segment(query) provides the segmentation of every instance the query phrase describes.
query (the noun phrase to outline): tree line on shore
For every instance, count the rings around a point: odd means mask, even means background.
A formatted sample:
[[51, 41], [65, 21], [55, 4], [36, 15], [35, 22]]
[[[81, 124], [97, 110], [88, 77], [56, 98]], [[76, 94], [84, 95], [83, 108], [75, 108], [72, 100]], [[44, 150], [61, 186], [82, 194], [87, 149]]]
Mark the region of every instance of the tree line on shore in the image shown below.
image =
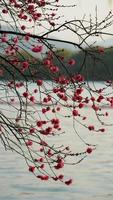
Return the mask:
[[[13, 74], [17, 80], [21, 80], [24, 78], [23, 77], [28, 79], [28, 80], [32, 79], [36, 79], [51, 80], [51, 77], [56, 78], [60, 76], [61, 75], [70, 76], [68, 75], [81, 74], [85, 77], [85, 80], [103, 81], [107, 79], [108, 80], [112, 80], [113, 76], [113, 47], [106, 48], [100, 47], [92, 47], [94, 48], [88, 50], [86, 51], [72, 52], [71, 50], [61, 49], [57, 49], [54, 53], [54, 65], [58, 67], [60, 70], [54, 73], [44, 64], [44, 58], [42, 61], [41, 57], [37, 58], [32, 55], [28, 52], [17, 52], [17, 53], [16, 57], [10, 55], [9, 57], [6, 55], [1, 54], [0, 57], [0, 80], [10, 80]], [[71, 64], [74, 60], [74, 62], [71, 66]], [[90, 52], [87, 56], [88, 51]], [[26, 63], [28, 63], [28, 67]], [[45, 59], [46, 61], [46, 56]], [[69, 62], [70, 59], [70, 63]]]

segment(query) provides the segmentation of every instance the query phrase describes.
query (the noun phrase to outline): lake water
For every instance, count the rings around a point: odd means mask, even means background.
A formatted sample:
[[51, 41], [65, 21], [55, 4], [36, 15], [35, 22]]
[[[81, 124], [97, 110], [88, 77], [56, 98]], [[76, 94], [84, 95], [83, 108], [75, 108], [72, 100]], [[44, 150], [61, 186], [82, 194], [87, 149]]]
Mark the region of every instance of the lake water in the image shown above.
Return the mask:
[[[107, 127], [106, 133], [96, 134], [88, 133], [86, 129], [82, 129], [78, 126], [80, 134], [86, 141], [90, 143], [97, 144], [97, 147], [95, 151], [79, 164], [75, 166], [68, 166], [65, 168], [65, 172], [69, 177], [73, 177], [74, 181], [73, 186], [66, 186], [60, 183], [51, 181], [46, 182], [40, 181], [27, 171], [27, 168], [23, 158], [22, 158], [14, 152], [8, 151], [6, 152], [0, 143], [0, 200], [51, 200], [49, 199], [56, 200], [75, 200], [73, 199], [82, 200], [109, 200], [113, 199], [113, 128]], [[67, 131], [68, 135], [65, 135], [65, 140], [64, 142], [70, 145], [77, 150], [83, 146], [84, 148], [84, 145], [74, 133], [73, 135], [73, 130], [72, 125], [70, 120], [65, 118], [63, 121], [63, 126]], [[84, 108], [84, 114], [89, 113], [90, 121], [95, 121], [95, 125], [99, 124], [98, 123], [93, 114], [90, 108]], [[56, 139], [58, 143], [62, 143], [62, 136]], [[111, 119], [110, 123], [112, 123], [113, 109], [109, 110], [111, 115]]]

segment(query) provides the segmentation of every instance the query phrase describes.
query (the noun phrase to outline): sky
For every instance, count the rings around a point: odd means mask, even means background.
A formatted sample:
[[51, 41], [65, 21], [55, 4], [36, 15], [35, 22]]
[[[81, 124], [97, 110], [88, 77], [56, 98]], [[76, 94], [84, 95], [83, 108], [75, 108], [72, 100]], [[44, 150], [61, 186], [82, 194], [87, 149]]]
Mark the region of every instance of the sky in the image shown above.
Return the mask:
[[[60, 0], [60, 4], [65, 5], [71, 5], [76, 4], [76, 6], [72, 8], [66, 7], [68, 8], [59, 8], [58, 12], [57, 14], [61, 16], [62, 16], [59, 21], [61, 25], [66, 19], [68, 21], [76, 18], [77, 19], [82, 19], [85, 14], [85, 19], [89, 19], [90, 14], [94, 20], [95, 18], [95, 10], [97, 5], [97, 7], [98, 19], [101, 20], [107, 15], [110, 10], [113, 10], [113, 0]], [[72, 32], [63, 31], [58, 33], [56, 32], [50, 35], [50, 37], [66, 40], [70, 41], [74, 42], [73, 41], [77, 42], [77, 38], [75, 38], [75, 34], [72, 34]], [[30, 29], [32, 33], [36, 33], [38, 34], [39, 29], [36, 29], [32, 28]], [[113, 31], [113, 25], [106, 31], [112, 33]], [[106, 38], [102, 38], [105, 40], [110, 40], [111, 38], [111, 36], [110, 36]], [[101, 43], [102, 39], [99, 40], [97, 37], [96, 40], [97, 41]], [[87, 42], [92, 42], [90, 37], [90, 41]], [[93, 37], [93, 42], [95, 42], [94, 38]], [[42, 31], [43, 33], [43, 30]]]
[[[59, 1], [63, 4], [76, 4], [76, 7], [72, 8], [62, 8], [59, 10], [59, 14], [64, 15], [64, 19], [63, 17], [62, 20], [67, 20], [74, 19], [76, 17], [78, 19], [82, 19], [85, 14], [87, 20], [88, 18], [89, 20], [90, 13], [93, 18], [95, 17], [95, 9], [97, 5], [97, 7], [98, 19], [100, 20], [104, 18], [108, 13], [111, 10], [113, 10], [113, 0], [74, 0], [76, 1], [72, 0], [68, 1], [69, 0], [61, 0]], [[70, 33], [66, 34], [61, 33], [57, 34], [55, 32], [55, 37], [57, 37], [61, 39], [69, 40], [73, 41], [75, 36]], [[113, 26], [106, 31], [110, 32], [113, 32]], [[111, 38], [111, 36], [108, 38], [104, 38], [107, 39]], [[54, 37], [54, 34], [53, 35]]]

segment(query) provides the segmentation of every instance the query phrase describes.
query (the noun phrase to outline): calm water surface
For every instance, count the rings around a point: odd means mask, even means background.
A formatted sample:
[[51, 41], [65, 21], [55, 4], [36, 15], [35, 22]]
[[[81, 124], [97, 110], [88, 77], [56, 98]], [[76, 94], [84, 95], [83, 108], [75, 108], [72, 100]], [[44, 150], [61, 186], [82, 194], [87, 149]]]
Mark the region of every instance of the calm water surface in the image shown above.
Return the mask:
[[[74, 181], [73, 186], [66, 186], [60, 183], [49, 181], [51, 182], [41, 182], [38, 180], [31, 174], [27, 170], [26, 165], [24, 161], [20, 156], [13, 152], [9, 151], [6, 152], [0, 143], [0, 200], [51, 200], [49, 199], [56, 200], [76, 200], [74, 199], [81, 200], [113, 200], [113, 128], [107, 127], [106, 133], [96, 134], [88, 133], [86, 129], [81, 128], [81, 130], [79, 126], [75, 128], [80, 130], [80, 135], [89, 143], [97, 144], [97, 149], [82, 162], [79, 165], [66, 167], [65, 172], [68, 177], [73, 177]], [[86, 147], [73, 132], [71, 121], [68, 119], [63, 119], [63, 126], [67, 131], [67, 135], [65, 135], [65, 141], [62, 136], [57, 138], [57, 143], [62, 143], [62, 139], [65, 144], [71, 145], [71, 146], [78, 151]], [[95, 121], [95, 125], [98, 125], [98, 123], [90, 109], [91, 108], [84, 108], [84, 114], [89, 113], [91, 122]], [[113, 111], [111, 108], [110, 112], [111, 118], [111, 124], [112, 122]]]
[[[68, 187], [60, 183], [52, 182], [41, 182], [38, 180], [31, 174], [26, 170], [26, 166], [23, 159], [18, 155], [14, 153], [9, 151], [5, 152], [2, 146], [0, 146], [0, 200], [32, 200], [30, 199], [37, 200], [37, 199], [44, 200], [51, 200], [49, 199], [58, 200], [63, 200], [64, 198], [67, 200], [75, 200], [73, 199], [82, 200], [103, 200], [107, 199], [111, 200], [113, 197], [113, 131], [109, 132], [105, 135], [97, 136], [93, 136], [89, 137], [90, 141], [92, 138], [93, 143], [98, 143], [98, 146], [95, 152], [82, 162], [78, 165], [73, 167], [68, 167], [65, 171], [68, 175], [74, 177], [74, 184]], [[74, 139], [70, 139], [73, 146], [78, 145]], [[68, 135], [67, 137], [67, 143], [69, 140]]]

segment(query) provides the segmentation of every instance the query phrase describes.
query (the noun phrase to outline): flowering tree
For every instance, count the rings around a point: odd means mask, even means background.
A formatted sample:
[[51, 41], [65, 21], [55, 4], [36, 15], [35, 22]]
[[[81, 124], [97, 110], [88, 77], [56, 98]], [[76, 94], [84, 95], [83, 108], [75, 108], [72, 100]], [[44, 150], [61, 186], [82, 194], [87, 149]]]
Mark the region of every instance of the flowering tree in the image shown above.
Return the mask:
[[[86, 128], [89, 133], [102, 133], [106, 131], [106, 126], [109, 126], [109, 114], [105, 109], [106, 106], [113, 107], [112, 84], [112, 74], [108, 72], [110, 79], [108, 80], [106, 75], [102, 86], [97, 88], [88, 81], [87, 60], [91, 60], [92, 69], [96, 68], [96, 64], [103, 62], [105, 50], [101, 47], [95, 47], [88, 44], [89, 38], [94, 38], [93, 42], [98, 38], [108, 34], [105, 30], [112, 25], [113, 16], [111, 12], [100, 22], [96, 16], [94, 22], [91, 17], [88, 22], [85, 18], [81, 19], [73, 19], [70, 21], [61, 20], [59, 14], [59, 9], [65, 6], [61, 4], [59, 0], [1, 0], [0, 5], [0, 67], [0, 135], [1, 141], [5, 148], [12, 150], [23, 156], [28, 166], [29, 171], [33, 173], [38, 179], [45, 181], [51, 179], [55, 181], [60, 181], [68, 185], [72, 184], [72, 180], [69, 176], [68, 178], [60, 171], [66, 165], [75, 165], [79, 163], [97, 148], [95, 144], [90, 144], [81, 137], [80, 133], [77, 129], [77, 124], [81, 125], [81, 129]], [[84, 145], [81, 151], [74, 151], [72, 147], [65, 142], [65, 136], [69, 131], [63, 123], [67, 118], [70, 122], [74, 132], [79, 138]], [[77, 68], [77, 60], [70, 57], [66, 59], [61, 50], [58, 50], [57, 43], [69, 44], [82, 53], [82, 57], [79, 69], [75, 74], [72, 70]], [[68, 34], [68, 31], [75, 35], [75, 42], [68, 41], [52, 38], [51, 34], [59, 32]], [[89, 113], [84, 115], [84, 107], [90, 107], [99, 123], [97, 128], [94, 123], [90, 124]], [[56, 143], [59, 136], [61, 137], [61, 144]], [[103, 80], [102, 74], [98, 74], [98, 79]], [[65, 5], [72, 8], [76, 5]], [[82, 73], [85, 69], [86, 74]]]

